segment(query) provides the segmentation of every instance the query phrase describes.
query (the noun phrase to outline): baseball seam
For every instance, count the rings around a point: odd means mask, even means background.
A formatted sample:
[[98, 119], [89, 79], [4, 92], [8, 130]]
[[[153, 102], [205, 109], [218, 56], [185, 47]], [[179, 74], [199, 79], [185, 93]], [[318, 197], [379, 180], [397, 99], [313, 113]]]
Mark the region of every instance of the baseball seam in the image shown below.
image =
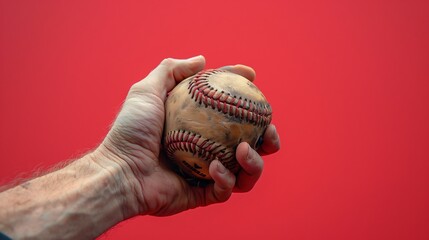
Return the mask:
[[219, 89], [216, 89], [209, 84], [209, 77], [215, 74], [227, 71], [219, 70], [206, 70], [198, 73], [194, 77], [189, 83], [188, 89], [192, 99], [200, 104], [204, 104], [207, 107], [211, 107], [227, 115], [236, 117], [242, 119], [255, 125], [264, 127], [270, 123], [272, 111], [270, 105], [253, 101], [250, 99], [234, 96]]
[[189, 131], [183, 130], [174, 130], [167, 133], [166, 140], [166, 151], [169, 158], [174, 159], [174, 151], [183, 151], [192, 153], [205, 161], [209, 161], [213, 159], [217, 159], [223, 163], [225, 167], [230, 169], [234, 169], [236, 164], [234, 160], [233, 162], [234, 156], [233, 151], [224, 146], [223, 145], [208, 139], [204, 138], [200, 135]]

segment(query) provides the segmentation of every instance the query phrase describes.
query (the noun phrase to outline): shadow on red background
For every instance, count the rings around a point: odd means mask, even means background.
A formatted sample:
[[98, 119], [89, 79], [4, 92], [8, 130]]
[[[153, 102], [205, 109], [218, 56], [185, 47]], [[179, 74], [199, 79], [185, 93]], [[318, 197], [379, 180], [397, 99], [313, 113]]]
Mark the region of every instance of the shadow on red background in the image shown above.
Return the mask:
[[208, 69], [228, 64], [242, 63], [254, 67], [257, 73], [256, 82], [273, 106], [275, 123], [282, 138], [282, 151], [266, 158], [265, 170], [261, 180], [251, 193], [236, 194], [227, 203], [190, 211], [167, 218], [139, 217], [120, 224], [100, 238], [105, 239], [263, 239], [429, 239], [429, 233], [429, 7], [427, 1], [261, 1], [220, 1], [212, 2], [198, 1], [146, 3], [142, 1], [113, 4], [102, 1], [93, 2], [37, 1], [1, 1], [0, 6], [0, 155], [0, 183], [4, 184], [24, 172], [47, 168], [58, 162], [77, 157], [97, 145], [107, 132], [130, 86], [143, 77], [165, 57], [183, 58], [203, 54], [208, 62]]

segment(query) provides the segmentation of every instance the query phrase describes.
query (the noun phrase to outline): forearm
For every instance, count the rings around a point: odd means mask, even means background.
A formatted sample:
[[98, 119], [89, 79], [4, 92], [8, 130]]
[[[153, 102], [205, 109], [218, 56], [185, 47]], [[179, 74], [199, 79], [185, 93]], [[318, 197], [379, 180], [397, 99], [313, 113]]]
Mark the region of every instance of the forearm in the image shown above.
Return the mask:
[[99, 154], [91, 153], [73, 162], [64, 168], [21, 184], [0, 194], [0, 230], [12, 237], [17, 239], [28, 238], [53, 239], [81, 239], [94, 238], [112, 226], [130, 216], [125, 210], [130, 207], [129, 189], [126, 189], [124, 171], [111, 161], [106, 164], [98, 164], [97, 161], [102, 161], [106, 156]]

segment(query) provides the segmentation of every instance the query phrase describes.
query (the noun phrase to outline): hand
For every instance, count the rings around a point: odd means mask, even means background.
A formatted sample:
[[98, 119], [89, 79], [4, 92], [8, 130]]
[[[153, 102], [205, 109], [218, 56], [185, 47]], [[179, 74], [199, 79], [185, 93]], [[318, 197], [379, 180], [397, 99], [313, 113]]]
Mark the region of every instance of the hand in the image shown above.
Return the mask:
[[[161, 151], [161, 141], [164, 124], [164, 104], [168, 93], [180, 81], [202, 70], [205, 65], [205, 59], [201, 55], [187, 60], [165, 59], [144, 79], [134, 84], [131, 88], [121, 110], [108, 135], [94, 154], [101, 156], [105, 156], [124, 170], [127, 180], [128, 189], [132, 189], [132, 194], [125, 197], [134, 199], [129, 205], [129, 209], [124, 209], [124, 216], [129, 217], [139, 214], [147, 214], [160, 216], [171, 215], [189, 209], [227, 201], [233, 192], [246, 192], [252, 189], [262, 173], [263, 161], [260, 155], [270, 154], [280, 150], [279, 137], [273, 124], [269, 125], [264, 136], [264, 143], [257, 154], [247, 143], [241, 143], [237, 148], [236, 157], [242, 169], [236, 176], [229, 171], [217, 160], [211, 162], [209, 169], [210, 174], [215, 182], [205, 187], [192, 187], [183, 179], [166, 166], [164, 157]], [[222, 67], [222, 69], [239, 74], [252, 81], [256, 74], [250, 67], [240, 65]]]

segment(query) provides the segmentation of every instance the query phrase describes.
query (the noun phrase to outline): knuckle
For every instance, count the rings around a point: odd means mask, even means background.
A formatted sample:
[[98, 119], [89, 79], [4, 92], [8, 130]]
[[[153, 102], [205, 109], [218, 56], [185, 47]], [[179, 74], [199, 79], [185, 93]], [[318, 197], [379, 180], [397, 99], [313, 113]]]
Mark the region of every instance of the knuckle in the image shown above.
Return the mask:
[[174, 59], [172, 58], [166, 58], [162, 60], [160, 65], [167, 67], [172, 67], [174, 63]]
[[140, 94], [143, 90], [142, 84], [139, 81], [138, 83], [134, 83], [130, 88], [128, 92], [128, 97], [135, 96], [136, 94]]
[[140, 89], [141, 89], [141, 84], [137, 83], [133, 83], [135, 84], [131, 85], [130, 90], [130, 92], [136, 91]]

